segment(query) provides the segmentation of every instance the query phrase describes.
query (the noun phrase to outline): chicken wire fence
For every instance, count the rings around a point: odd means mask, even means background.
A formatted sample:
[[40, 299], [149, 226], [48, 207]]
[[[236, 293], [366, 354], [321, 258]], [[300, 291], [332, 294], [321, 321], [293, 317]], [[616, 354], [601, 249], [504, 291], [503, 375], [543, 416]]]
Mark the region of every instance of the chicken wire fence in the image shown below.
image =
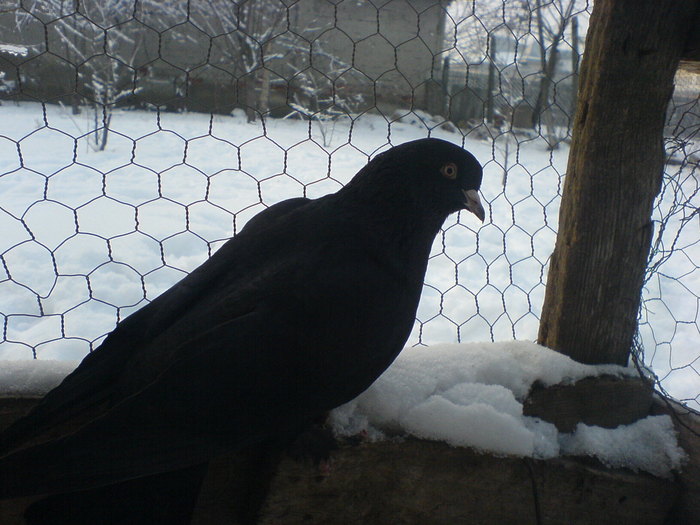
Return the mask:
[[[452, 2], [429, 0], [356, 1], [352, 0], [171, 0], [7, 1], [0, 1], [0, 278], [1, 359], [78, 359], [97, 346], [117, 322], [158, 295], [206, 259], [256, 213], [280, 200], [301, 195], [315, 197], [337, 190], [374, 154], [394, 144], [431, 135], [455, 142], [472, 151], [485, 167], [482, 196], [489, 209], [483, 226], [466, 213], [450, 216], [434, 245], [416, 323], [408, 344], [536, 338], [549, 260], [556, 234], [559, 202], [568, 152], [578, 72], [591, 5], [581, 0]], [[666, 135], [668, 159], [663, 188], [654, 210], [655, 238], [644, 290], [637, 344], [638, 359], [653, 369], [662, 388], [692, 406], [700, 406], [699, 356], [700, 254], [697, 211], [700, 110], [700, 75], [680, 72], [669, 111]]]

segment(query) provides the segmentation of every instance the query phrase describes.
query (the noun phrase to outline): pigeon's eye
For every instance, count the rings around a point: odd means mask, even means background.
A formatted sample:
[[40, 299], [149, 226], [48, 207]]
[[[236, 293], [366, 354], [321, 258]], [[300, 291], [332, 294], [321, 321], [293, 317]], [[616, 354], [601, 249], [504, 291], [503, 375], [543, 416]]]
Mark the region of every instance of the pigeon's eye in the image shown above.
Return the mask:
[[458, 171], [457, 166], [453, 163], [449, 163], [441, 167], [441, 172], [443, 176], [449, 179], [456, 179]]

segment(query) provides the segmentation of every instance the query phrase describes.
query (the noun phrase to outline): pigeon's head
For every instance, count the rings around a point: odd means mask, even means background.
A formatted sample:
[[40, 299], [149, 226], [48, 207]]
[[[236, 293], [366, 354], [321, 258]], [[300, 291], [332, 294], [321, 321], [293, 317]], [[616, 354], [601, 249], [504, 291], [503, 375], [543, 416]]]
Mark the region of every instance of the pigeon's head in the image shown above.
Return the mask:
[[375, 158], [373, 162], [378, 161], [401, 180], [393, 182], [406, 187], [415, 201], [432, 207], [438, 212], [445, 215], [464, 209], [474, 214], [483, 222], [485, 218], [485, 212], [478, 194], [482, 179], [482, 167], [473, 155], [464, 149], [450, 142], [433, 138], [426, 138], [413, 141], [393, 147]]

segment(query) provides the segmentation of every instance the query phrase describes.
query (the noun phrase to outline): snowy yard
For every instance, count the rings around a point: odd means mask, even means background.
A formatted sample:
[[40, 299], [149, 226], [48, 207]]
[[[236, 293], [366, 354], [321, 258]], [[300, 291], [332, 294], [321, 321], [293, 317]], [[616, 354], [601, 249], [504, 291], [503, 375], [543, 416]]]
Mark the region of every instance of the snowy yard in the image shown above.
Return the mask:
[[[427, 136], [427, 127], [414, 113], [391, 123], [377, 114], [335, 124], [331, 145], [324, 149], [316, 127], [310, 137], [308, 123], [297, 120], [270, 120], [248, 124], [242, 115], [212, 116], [204, 114], [116, 111], [106, 152], [93, 151], [88, 133], [92, 122], [87, 111], [77, 116], [58, 106], [27, 103], [0, 106], [0, 302], [5, 337], [0, 343], [0, 359], [80, 360], [121, 319], [181, 279], [263, 207], [300, 194], [313, 198], [337, 190], [374, 154], [390, 145]], [[547, 261], [554, 244], [561, 184], [569, 147], [549, 152], [544, 139], [520, 137], [511, 143], [506, 157], [504, 143], [468, 138], [465, 146], [486, 166], [482, 194], [488, 209], [484, 226], [468, 213], [451, 216], [435, 243], [416, 325], [408, 345], [536, 339]], [[679, 399], [693, 399], [700, 393], [700, 377], [690, 365], [698, 359], [698, 311], [700, 247], [696, 228], [686, 227], [676, 244], [686, 248], [666, 262], [644, 291], [648, 301], [641, 333], [647, 360], [668, 392]], [[461, 144], [461, 135], [436, 128], [431, 135]], [[677, 224], [671, 223], [668, 235], [672, 238]], [[698, 186], [691, 177], [684, 183]]]

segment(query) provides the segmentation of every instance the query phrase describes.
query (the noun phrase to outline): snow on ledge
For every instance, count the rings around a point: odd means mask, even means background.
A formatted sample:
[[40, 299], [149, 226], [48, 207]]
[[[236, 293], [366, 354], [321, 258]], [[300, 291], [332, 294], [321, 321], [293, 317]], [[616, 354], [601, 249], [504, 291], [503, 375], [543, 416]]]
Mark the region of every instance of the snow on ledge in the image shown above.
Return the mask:
[[530, 342], [511, 341], [498, 343], [446, 344], [405, 349], [390, 368], [366, 391], [354, 400], [331, 412], [331, 422], [337, 435], [348, 436], [364, 432], [372, 439], [407, 434], [426, 439], [446, 442], [453, 446], [465, 446], [495, 454], [524, 456], [544, 459], [565, 455], [593, 455], [609, 466], [641, 470], [663, 477], [680, 468], [685, 455], [678, 445], [670, 416], [651, 416], [631, 425], [608, 429], [580, 424], [572, 434], [560, 434], [554, 425], [537, 418], [523, 416], [523, 401], [533, 383], [537, 380], [546, 386], [572, 383], [585, 377], [608, 375], [635, 377], [639, 375], [635, 368], [612, 365], [593, 366], [577, 363], [566, 356]]
[[[352, 401], [332, 411], [330, 420], [337, 435], [347, 436], [365, 432], [373, 440], [409, 434], [424, 439], [443, 441], [453, 446], [466, 446], [494, 454], [525, 456], [545, 459], [564, 455], [593, 455], [609, 466], [642, 470], [664, 478], [680, 468], [686, 455], [678, 445], [672, 422], [669, 416], [650, 416], [631, 425], [610, 429], [579, 424], [573, 434], [560, 434], [555, 426], [540, 419], [523, 416], [523, 401], [533, 383], [537, 380], [546, 386], [571, 383], [586, 377], [604, 375], [639, 376], [635, 368], [612, 365], [595, 366], [580, 364], [561, 354], [530, 342], [512, 341], [497, 343], [444, 344], [427, 347], [406, 348], [392, 365], [369, 389]], [[0, 361], [0, 397], [39, 397], [55, 387], [77, 366], [78, 362], [38, 360]]]

